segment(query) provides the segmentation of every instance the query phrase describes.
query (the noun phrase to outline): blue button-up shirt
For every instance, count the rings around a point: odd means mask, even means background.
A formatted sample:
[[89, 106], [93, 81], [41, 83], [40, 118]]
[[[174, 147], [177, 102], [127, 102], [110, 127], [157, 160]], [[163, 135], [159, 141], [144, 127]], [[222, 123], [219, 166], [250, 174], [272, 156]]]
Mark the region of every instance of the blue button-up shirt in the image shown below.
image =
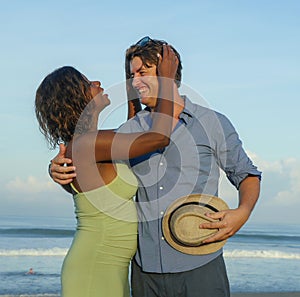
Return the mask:
[[[162, 218], [165, 211], [172, 202], [180, 197], [195, 193], [200, 193], [218, 196], [218, 189], [220, 173], [220, 169], [224, 170], [231, 183], [238, 188], [241, 181], [249, 175], [255, 175], [260, 177], [261, 173], [253, 164], [246, 154], [236, 131], [228, 119], [223, 115], [210, 109], [194, 104], [188, 98], [184, 97], [185, 107], [180, 116], [179, 123], [172, 133], [170, 145], [162, 150], [134, 159], [130, 160], [130, 164], [139, 181], [139, 186], [136, 198], [139, 217], [139, 234], [138, 249], [135, 259], [145, 272], [166, 273], [187, 271], [201, 266], [209, 262], [221, 254], [222, 250], [206, 255], [190, 255], [179, 252], [170, 246], [164, 239], [162, 231]], [[119, 128], [119, 132], [128, 133], [149, 130], [152, 122], [150, 112], [143, 110]]]

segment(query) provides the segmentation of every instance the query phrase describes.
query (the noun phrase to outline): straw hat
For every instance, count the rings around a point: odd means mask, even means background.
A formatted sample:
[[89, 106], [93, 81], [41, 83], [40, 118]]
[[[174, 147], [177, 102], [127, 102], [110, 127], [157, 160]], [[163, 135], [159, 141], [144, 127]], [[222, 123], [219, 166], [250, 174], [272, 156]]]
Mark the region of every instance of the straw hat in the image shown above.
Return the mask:
[[228, 205], [220, 198], [214, 196], [199, 194], [187, 195], [176, 200], [167, 208], [162, 221], [162, 227], [164, 236], [166, 240], [172, 247], [181, 252], [188, 254], [197, 255], [213, 253], [221, 248], [225, 244], [226, 240], [206, 244], [202, 244], [202, 241], [216, 233], [219, 229], [200, 229], [199, 225], [203, 223], [212, 222], [216, 222], [218, 221], [205, 216], [206, 213], [210, 213], [228, 209]]

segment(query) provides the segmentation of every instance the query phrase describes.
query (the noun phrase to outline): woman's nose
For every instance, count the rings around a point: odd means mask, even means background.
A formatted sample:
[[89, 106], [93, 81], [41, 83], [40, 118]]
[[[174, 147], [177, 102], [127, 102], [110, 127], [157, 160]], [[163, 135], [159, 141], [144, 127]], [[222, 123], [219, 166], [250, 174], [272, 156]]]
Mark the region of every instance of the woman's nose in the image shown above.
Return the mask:
[[92, 81], [92, 85], [97, 86], [95, 87], [100, 87], [101, 86], [101, 82], [99, 81]]

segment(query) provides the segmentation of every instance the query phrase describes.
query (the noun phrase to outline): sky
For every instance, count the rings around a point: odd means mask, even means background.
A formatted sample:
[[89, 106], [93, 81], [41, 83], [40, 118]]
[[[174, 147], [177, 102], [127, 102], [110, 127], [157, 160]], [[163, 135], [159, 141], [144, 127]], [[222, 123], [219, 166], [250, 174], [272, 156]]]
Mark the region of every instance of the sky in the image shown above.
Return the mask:
[[[0, 130], [1, 135], [0, 150], [0, 194], [1, 200], [0, 215], [25, 216], [55, 216], [74, 217], [72, 197], [51, 180], [47, 173], [48, 162], [56, 155], [57, 150], [50, 150], [39, 130], [34, 112], [35, 92], [42, 79], [56, 68], [66, 65], [74, 66], [92, 80], [100, 80], [112, 102], [101, 118], [101, 128], [117, 128], [126, 118], [126, 99], [124, 91], [124, 56], [126, 48], [144, 36], [165, 40], [176, 48], [181, 55], [183, 65], [182, 94], [186, 92], [195, 103], [206, 105], [226, 115], [231, 121], [240, 135], [245, 149], [254, 162], [263, 173], [260, 198], [250, 219], [252, 223], [279, 223], [300, 224], [300, 139], [299, 135], [300, 85], [300, 16], [300, 1], [292, 0], [178, 1], [174, 0], [158, 1], [65, 1], [61, 0], [43, 1], [33, 0], [21, 1], [1, 1], [0, 19], [0, 85], [1, 89]], [[222, 176], [220, 196], [234, 208], [237, 204], [237, 192]]]

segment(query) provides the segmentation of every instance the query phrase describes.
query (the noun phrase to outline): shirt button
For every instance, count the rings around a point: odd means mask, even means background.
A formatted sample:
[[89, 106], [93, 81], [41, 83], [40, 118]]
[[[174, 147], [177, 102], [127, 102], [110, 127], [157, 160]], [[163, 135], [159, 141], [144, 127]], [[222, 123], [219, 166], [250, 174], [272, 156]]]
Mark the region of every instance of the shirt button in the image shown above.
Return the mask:
[[159, 189], [162, 190], [163, 190], [163, 186], [160, 186]]
[[161, 237], [162, 240], [164, 240], [164, 237]]
[[161, 166], [165, 163], [162, 162], [161, 161], [159, 165]]
[[159, 213], [162, 215], [165, 213], [162, 211]]

